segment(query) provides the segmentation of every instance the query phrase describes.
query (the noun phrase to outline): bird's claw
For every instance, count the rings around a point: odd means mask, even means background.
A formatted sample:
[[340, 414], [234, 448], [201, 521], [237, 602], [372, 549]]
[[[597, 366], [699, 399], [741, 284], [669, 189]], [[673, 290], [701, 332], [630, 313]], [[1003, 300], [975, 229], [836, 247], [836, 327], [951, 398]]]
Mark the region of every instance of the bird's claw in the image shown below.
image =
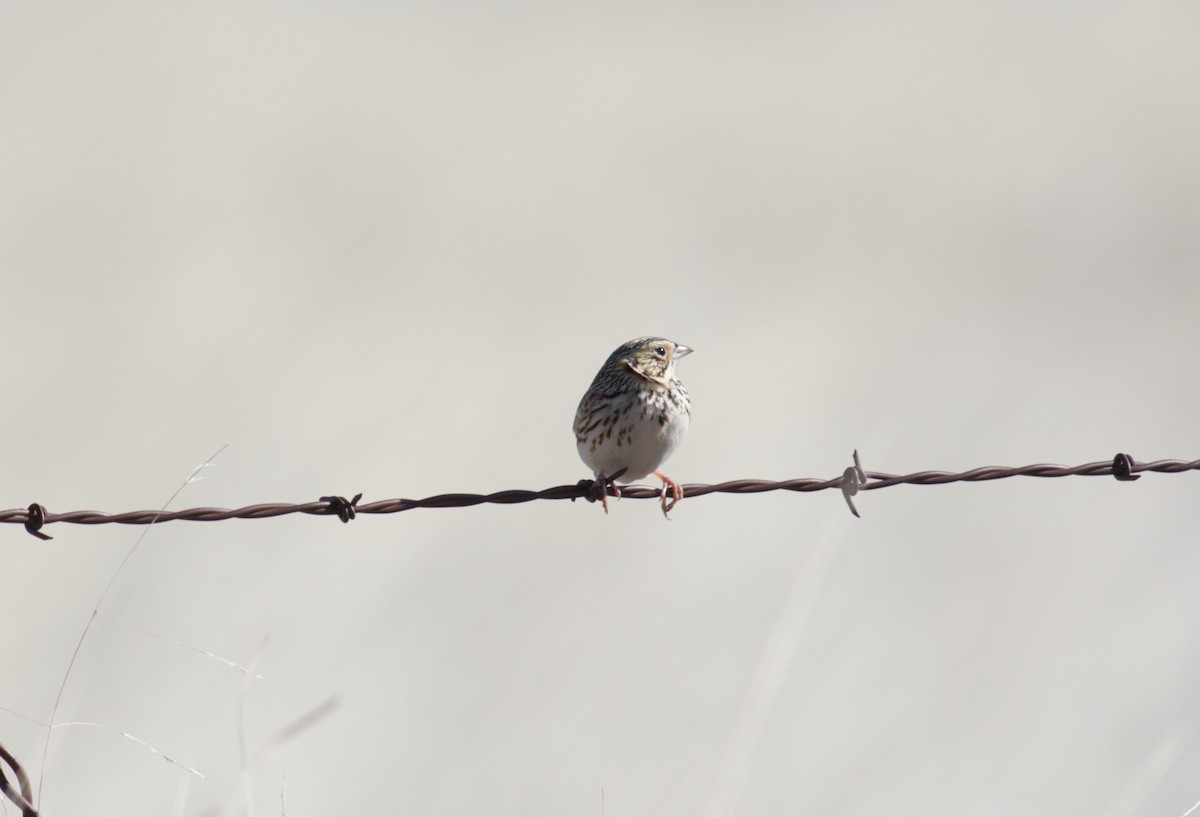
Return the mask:
[[[659, 471], [655, 471], [654, 475], [661, 479], [663, 483], [660, 495], [660, 505], [665, 518], [670, 521], [669, 513], [679, 501], [683, 498], [684, 494], [682, 485]], [[667, 494], [668, 488], [670, 488], [671, 494], [671, 498], [668, 503]]]
[[[619, 487], [614, 482], [608, 481], [607, 486], [601, 489], [601, 502], [605, 513], [608, 514], [608, 506], [607, 502], [608, 494], [607, 487], [612, 487], [611, 488], [617, 501], [619, 501], [621, 497], [621, 492]], [[604, 481], [600, 484], [604, 486]]]
[[[612, 475], [597, 474], [587, 487], [587, 498], [589, 502], [600, 501], [605, 513], [609, 513], [607, 501], [609, 487], [618, 501], [622, 493], [614, 481], [627, 471], [627, 467], [618, 470]], [[581, 485], [590, 481], [582, 480]]]

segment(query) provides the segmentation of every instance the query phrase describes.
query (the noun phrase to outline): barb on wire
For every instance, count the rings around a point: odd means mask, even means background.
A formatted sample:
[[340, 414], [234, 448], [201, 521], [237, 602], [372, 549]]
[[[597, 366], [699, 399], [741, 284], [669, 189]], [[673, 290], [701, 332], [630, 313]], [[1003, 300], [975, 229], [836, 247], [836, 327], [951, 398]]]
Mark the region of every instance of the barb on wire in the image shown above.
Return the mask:
[[26, 531], [32, 535], [44, 541], [50, 540], [53, 538], [40, 530], [45, 523], [48, 512], [44, 506], [38, 503], [32, 503], [27, 510], [27, 517], [24, 524]]
[[858, 519], [860, 515], [853, 501], [853, 497], [858, 493], [859, 489], [867, 483], [868, 479], [861, 463], [859, 453], [856, 449], [853, 453], [853, 465], [844, 469], [841, 488], [844, 499], [853, 515]]
[[[351, 500], [331, 495], [312, 503], [266, 503], [231, 509], [204, 507], [173, 511], [143, 510], [112, 514], [89, 510], [51, 513], [38, 504], [39, 512], [22, 508], [0, 511], [0, 523], [14, 523], [28, 526], [40, 517], [41, 523], [150, 525], [179, 520], [212, 521], [268, 518], [298, 513], [321, 516], [336, 516], [346, 523], [360, 514], [391, 514], [419, 508], [455, 508], [486, 504], [517, 504], [540, 500], [587, 499], [590, 503], [607, 496], [641, 499], [660, 499], [661, 491], [657, 487], [633, 485], [618, 489], [610, 482], [601, 490], [594, 480], [582, 480], [574, 485], [562, 485], [540, 490], [507, 490], [488, 494], [450, 493], [418, 499], [394, 498], [359, 505], [360, 493]], [[1055, 478], [1074, 476], [1101, 476], [1129, 482], [1148, 472], [1175, 473], [1200, 470], [1200, 459], [1190, 461], [1171, 459], [1140, 463], [1127, 454], [1118, 454], [1114, 459], [1069, 466], [1042, 463], [1018, 467], [987, 466], [959, 472], [929, 470], [902, 475], [863, 470], [858, 463], [833, 479], [801, 478], [778, 481], [746, 479], [712, 484], [684, 484], [684, 494], [688, 500], [714, 493], [749, 494], [783, 490], [804, 493], [833, 489], [841, 491], [854, 511], [850, 498], [861, 492], [901, 485], [940, 485], [958, 482], [979, 482], [1018, 477]]]
[[1118, 453], [1114, 458], [1112, 465], [1113, 475], [1118, 481], [1137, 481], [1142, 475], [1133, 473], [1135, 462], [1133, 458], [1129, 454], [1123, 453]]
[[322, 496], [319, 501], [329, 503], [330, 513], [337, 515], [343, 523], [347, 523], [356, 517], [357, 508], [355, 507], [363, 495], [360, 491], [353, 499], [349, 500], [341, 496]]

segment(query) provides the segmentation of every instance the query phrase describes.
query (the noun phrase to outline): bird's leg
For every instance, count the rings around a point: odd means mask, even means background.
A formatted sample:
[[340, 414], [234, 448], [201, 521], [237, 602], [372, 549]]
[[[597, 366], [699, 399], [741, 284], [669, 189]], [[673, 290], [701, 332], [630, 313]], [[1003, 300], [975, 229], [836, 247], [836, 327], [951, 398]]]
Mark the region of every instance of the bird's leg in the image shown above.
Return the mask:
[[[661, 506], [665, 517], [667, 517], [668, 512], [673, 509], [676, 503], [683, 498], [684, 494], [682, 485], [659, 471], [655, 471], [654, 475], [661, 479], [663, 482], [661, 493]], [[668, 486], [671, 490], [671, 499], [669, 504], [667, 500], [667, 492]]]

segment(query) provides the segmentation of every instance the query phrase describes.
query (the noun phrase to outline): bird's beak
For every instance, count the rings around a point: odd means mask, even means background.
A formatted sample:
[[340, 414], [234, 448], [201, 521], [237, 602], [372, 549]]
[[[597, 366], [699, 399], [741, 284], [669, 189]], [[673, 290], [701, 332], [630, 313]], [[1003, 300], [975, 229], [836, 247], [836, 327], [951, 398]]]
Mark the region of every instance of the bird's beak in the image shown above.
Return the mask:
[[693, 350], [692, 348], [684, 345], [676, 345], [672, 360], [678, 359], [691, 353]]

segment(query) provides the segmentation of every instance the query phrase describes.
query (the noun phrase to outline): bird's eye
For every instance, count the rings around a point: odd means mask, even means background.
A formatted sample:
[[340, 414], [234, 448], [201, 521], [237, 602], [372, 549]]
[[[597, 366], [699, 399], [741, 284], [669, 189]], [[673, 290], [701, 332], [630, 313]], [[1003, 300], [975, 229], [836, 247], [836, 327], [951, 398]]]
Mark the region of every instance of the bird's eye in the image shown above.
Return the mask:
[[660, 357], [665, 357], [666, 353], [665, 347], [659, 346], [654, 349], [656, 355]]

